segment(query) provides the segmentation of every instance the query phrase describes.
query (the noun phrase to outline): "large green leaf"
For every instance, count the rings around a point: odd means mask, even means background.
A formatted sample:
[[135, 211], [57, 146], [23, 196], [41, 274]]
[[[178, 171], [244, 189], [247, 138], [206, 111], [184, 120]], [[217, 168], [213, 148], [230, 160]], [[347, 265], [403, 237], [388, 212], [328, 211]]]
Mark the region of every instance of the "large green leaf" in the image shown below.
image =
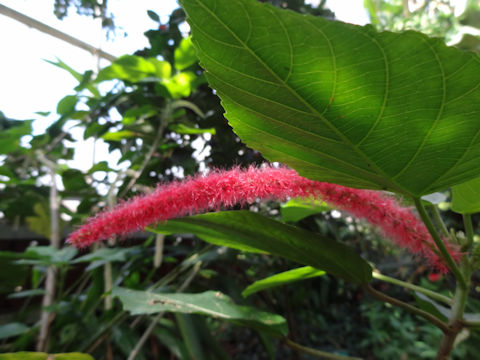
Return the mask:
[[282, 223], [249, 211], [224, 211], [216, 213], [210, 213], [174, 220], [170, 220], [166, 223], [158, 225], [154, 231], [170, 234], [175, 233], [193, 233], [203, 240], [217, 245], [230, 247], [244, 251], [257, 252], [265, 252], [282, 256], [291, 260], [323, 270], [331, 274], [359, 284], [366, 283], [371, 280], [371, 268], [369, 264], [347, 246], [333, 240], [325, 238], [311, 232], [289, 225]]
[[247, 326], [271, 332], [273, 334], [281, 336], [288, 334], [288, 328], [285, 319], [278, 315], [266, 312], [247, 306], [236, 305], [230, 298], [220, 292], [210, 291], [196, 294], [176, 293], [154, 293], [146, 291], [140, 291], [116, 287], [112, 291], [113, 295], [119, 297], [125, 309], [133, 315], [146, 314], [152, 314], [160, 312], [170, 312], [188, 314], [200, 314], [222, 319]]
[[226, 115], [237, 134], [250, 146], [260, 151], [267, 159], [287, 163], [305, 177], [356, 187], [390, 190], [415, 196], [431, 193], [468, 180], [480, 175], [480, 59], [478, 55], [449, 47], [440, 41], [412, 31], [400, 33], [378, 32], [371, 26], [362, 27], [291, 12], [252, 0], [179, 0], [187, 14], [198, 56], [210, 83], [222, 100]]

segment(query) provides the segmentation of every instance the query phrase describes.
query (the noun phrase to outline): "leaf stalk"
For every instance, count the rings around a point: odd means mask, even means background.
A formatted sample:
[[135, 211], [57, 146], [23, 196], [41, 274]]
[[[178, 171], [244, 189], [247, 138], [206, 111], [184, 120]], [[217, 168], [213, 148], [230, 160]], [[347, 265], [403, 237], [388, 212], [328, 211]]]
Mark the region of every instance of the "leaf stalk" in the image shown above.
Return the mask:
[[426, 211], [421, 199], [415, 196], [413, 199], [417, 210], [420, 216], [428, 230], [434, 241], [439, 251], [441, 256], [445, 261], [448, 267], [452, 272], [455, 276], [461, 287], [466, 288], [467, 286], [466, 281], [464, 276], [455, 262], [448, 251], [446, 247], [435, 228], [431, 220]]

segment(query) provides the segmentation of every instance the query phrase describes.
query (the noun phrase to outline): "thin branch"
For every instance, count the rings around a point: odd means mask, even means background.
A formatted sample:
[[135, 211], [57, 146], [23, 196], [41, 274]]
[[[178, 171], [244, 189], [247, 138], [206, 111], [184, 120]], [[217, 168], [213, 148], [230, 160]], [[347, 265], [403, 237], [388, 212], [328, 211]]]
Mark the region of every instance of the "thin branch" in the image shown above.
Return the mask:
[[32, 28], [34, 28], [42, 32], [69, 43], [69, 44], [87, 51], [94, 55], [96, 55], [112, 62], [116, 60], [115, 56], [82, 41], [34, 19], [12, 9], [0, 4], [0, 14], [4, 15], [20, 22]]
[[[47, 270], [45, 286], [45, 293], [42, 302], [42, 310], [40, 320], [40, 329], [38, 339], [37, 338], [36, 350], [41, 352], [48, 351], [48, 344], [50, 329], [50, 325], [54, 314], [46, 309], [53, 304], [55, 297], [55, 291], [57, 280], [57, 269], [55, 265], [50, 265]], [[39, 153], [38, 160], [47, 166], [51, 180], [49, 201], [50, 209], [50, 243], [54, 248], [58, 249], [60, 245], [59, 214], [59, 205], [58, 192], [55, 179], [56, 173], [56, 164]]]
[[[129, 355], [128, 360], [134, 360], [138, 354], [138, 353], [148, 339], [160, 319], [164, 316], [165, 312], [160, 312], [154, 318], [151, 323], [137, 343], [134, 348]], [[179, 293], [186, 289], [194, 278], [200, 269], [202, 264], [200, 260], [192, 269], [188, 276], [182, 284], [176, 291], [176, 293]]]
[[390, 277], [374, 271], [372, 272], [372, 276], [377, 279], [383, 281], [393, 284], [398, 285], [411, 290], [419, 292], [433, 299], [444, 303], [451, 306], [453, 301], [452, 299], [446, 296], [439, 294], [435, 292], [413, 284], [397, 279]]
[[322, 359], [337, 360], [362, 360], [361, 358], [355, 357], [351, 357], [334, 354], [310, 348], [299, 344], [287, 338], [283, 339], [284, 344], [293, 349]]
[[447, 238], [451, 235], [450, 234], [441, 216], [439, 211], [438, 206], [433, 205], [432, 207], [433, 209], [433, 213], [434, 219], [442, 234], [445, 238]]
[[166, 235], [160, 234], [156, 234], [155, 241], [155, 245], [154, 264], [154, 268], [159, 269], [162, 263], [163, 257], [164, 240], [165, 236]]
[[386, 302], [406, 310], [425, 319], [442, 330], [445, 334], [449, 334], [451, 331], [450, 327], [444, 322], [431, 314], [395, 298], [389, 296], [381, 292], [376, 290], [368, 284], [364, 286], [365, 290], [374, 297], [384, 302]]
[[161, 122], [154, 140], [145, 158], [140, 167], [134, 174], [127, 185], [119, 196], [122, 199], [134, 185], [143, 172], [150, 161], [159, 144], [160, 140], [163, 136], [164, 131], [166, 126], [166, 121], [165, 116], [161, 116]]
[[466, 233], [466, 242], [462, 248], [463, 251], [467, 251], [471, 249], [473, 245], [474, 232], [473, 227], [471, 216], [470, 214], [463, 214], [463, 220]]

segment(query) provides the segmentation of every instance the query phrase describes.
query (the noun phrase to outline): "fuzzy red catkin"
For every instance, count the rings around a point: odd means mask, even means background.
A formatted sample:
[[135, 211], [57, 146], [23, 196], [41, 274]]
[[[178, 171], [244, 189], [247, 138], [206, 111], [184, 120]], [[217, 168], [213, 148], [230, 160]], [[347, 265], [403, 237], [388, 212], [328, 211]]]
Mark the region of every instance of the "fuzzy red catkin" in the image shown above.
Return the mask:
[[[378, 228], [398, 245], [405, 248], [414, 254], [419, 254], [426, 258], [433, 267], [442, 272], [447, 272], [447, 267], [435, 251], [435, 245], [426, 227], [410, 209], [401, 206], [391, 197], [381, 192], [375, 191], [355, 189], [333, 184], [315, 181], [301, 177], [293, 170], [282, 167], [263, 166], [259, 168], [253, 167], [243, 170], [237, 168], [227, 171], [214, 171], [205, 176], [199, 176], [170, 184], [159, 186], [152, 194], [136, 197], [90, 219], [70, 236], [67, 241], [78, 247], [85, 247], [97, 241], [143, 229], [148, 225], [161, 221], [193, 214], [230, 207], [237, 204], [253, 203], [255, 199], [284, 201], [290, 198], [301, 197], [306, 198], [311, 197], [321, 199], [330, 205], [367, 221]], [[459, 252], [451, 244], [447, 244], [454, 259], [458, 260]]]

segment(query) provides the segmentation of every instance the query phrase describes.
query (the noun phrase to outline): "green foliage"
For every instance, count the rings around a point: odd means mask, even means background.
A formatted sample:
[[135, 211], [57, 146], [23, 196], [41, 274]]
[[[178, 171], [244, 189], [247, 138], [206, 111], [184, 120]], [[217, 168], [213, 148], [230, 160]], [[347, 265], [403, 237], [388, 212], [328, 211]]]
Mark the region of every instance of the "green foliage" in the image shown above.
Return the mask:
[[[152, 190], [156, 183], [196, 173], [198, 169], [262, 163], [262, 155], [287, 164], [313, 178], [372, 188], [385, 188], [409, 195], [419, 195], [453, 186], [453, 209], [461, 213], [477, 212], [476, 178], [478, 174], [478, 56], [452, 49], [417, 33], [377, 33], [370, 25], [363, 28], [302, 15], [243, 0], [226, 1], [214, 0], [184, 0], [194, 38], [183, 38], [178, 26], [186, 19], [182, 8], [173, 12], [168, 23], [146, 33], [151, 45], [131, 55], [123, 56], [95, 76], [91, 70], [81, 74], [60, 60], [49, 62], [71, 74], [79, 84], [57, 104], [57, 118], [43, 134], [31, 135], [31, 121], [11, 120], [0, 113], [0, 209], [7, 224], [23, 224], [49, 238], [49, 187], [42, 185], [48, 171], [44, 160], [50, 161], [64, 188], [58, 195], [63, 199], [82, 199], [76, 212], [61, 206], [61, 214], [71, 216], [71, 228], [113, 202]], [[56, 299], [51, 306], [50, 352], [81, 351], [99, 359], [113, 352], [114, 358], [126, 359], [138, 345], [137, 359], [213, 359], [295, 358], [295, 354], [273, 338], [286, 335], [305, 345], [347, 356], [384, 359], [434, 357], [440, 333], [425, 321], [363, 296], [360, 288], [341, 279], [364, 285], [371, 281], [371, 267], [362, 257], [369, 259], [384, 273], [417, 283], [427, 267], [389, 245], [368, 226], [345, 215], [333, 216], [324, 202], [294, 199], [282, 205], [271, 203], [251, 205], [257, 213], [243, 211], [216, 213], [175, 220], [159, 225], [155, 231], [168, 232], [162, 243], [133, 233], [120, 246], [81, 250], [34, 245], [14, 251], [0, 251], [0, 293], [9, 295], [1, 299], [0, 352], [34, 349], [38, 328], [36, 324], [48, 266], [57, 267]], [[129, 169], [117, 170], [117, 165], [101, 161], [84, 172], [62, 164], [73, 156], [71, 125], [85, 129], [84, 138], [107, 141], [110, 152], [119, 152]], [[412, 11], [406, 20], [402, 1], [366, 1], [376, 28], [419, 29], [429, 14]], [[429, 34], [452, 37], [460, 24], [478, 26], [478, 7], [471, 4], [462, 19], [441, 15], [425, 29]], [[478, 331], [471, 326], [452, 358], [477, 358]], [[332, 17], [331, 11], [304, 4], [303, 0], [273, 0], [269, 3], [301, 13]], [[227, 109], [227, 117], [243, 140], [262, 153], [246, 147], [225, 122], [222, 107], [197, 62], [194, 44], [211, 81]], [[452, 311], [428, 298], [416, 296], [416, 306], [443, 319]], [[410, 304], [415, 299], [375, 281], [374, 286]], [[478, 303], [470, 298], [465, 320], [478, 323]], [[45, 358], [47, 353], [11, 353], [0, 355], [0, 359], [36, 357]], [[193, 156], [195, 141], [203, 142], [205, 159], [201, 162]], [[458, 47], [473, 49], [479, 42], [465, 37]], [[458, 217], [446, 212], [449, 227], [459, 229]], [[163, 251], [162, 266], [154, 267], [153, 258]], [[120, 300], [105, 308], [114, 283], [113, 295]], [[447, 280], [431, 290], [443, 293], [449, 284]], [[221, 247], [201, 244], [187, 232]], [[72, 354], [56, 354], [54, 358], [81, 359]], [[151, 10], [147, 15], [157, 23], [161, 18]], [[436, 205], [439, 196], [429, 196], [425, 200]], [[143, 337], [151, 339], [149, 346], [141, 346]], [[292, 270], [298, 263], [312, 265]], [[478, 264], [478, 246], [472, 251]], [[325, 276], [323, 270], [340, 278]]]
[[[269, 159], [285, 162], [307, 177], [357, 187], [389, 190], [416, 196], [431, 193], [478, 176], [472, 161], [478, 158], [477, 123], [472, 120], [479, 110], [474, 99], [479, 92], [475, 75], [480, 71], [480, 62], [476, 55], [448, 48], [441, 42], [413, 32], [402, 34], [376, 32], [369, 27], [361, 27], [302, 16], [249, 1], [216, 1], [215, 6], [209, 1], [183, 0], [183, 5], [188, 15], [200, 61], [207, 70], [209, 82], [217, 91], [227, 112], [226, 116], [239, 136]], [[232, 10], [239, 14], [234, 20], [228, 15]], [[269, 35], [260, 37], [255, 35], [260, 31]], [[312, 74], [318, 75], [318, 80], [312, 80]], [[306, 43], [310, 46], [295, 46]], [[353, 43], [357, 50], [352, 52]]]
[[348, 247], [331, 239], [321, 237], [299, 228], [284, 224], [252, 212], [244, 211], [223, 211], [221, 212], [198, 215], [176, 220], [171, 220], [164, 224], [157, 226], [154, 231], [170, 234], [187, 232], [193, 233], [203, 240], [216, 245], [225, 246], [248, 252], [266, 252], [284, 257], [302, 264], [309, 265], [358, 284], [367, 283], [372, 278], [370, 265]]

